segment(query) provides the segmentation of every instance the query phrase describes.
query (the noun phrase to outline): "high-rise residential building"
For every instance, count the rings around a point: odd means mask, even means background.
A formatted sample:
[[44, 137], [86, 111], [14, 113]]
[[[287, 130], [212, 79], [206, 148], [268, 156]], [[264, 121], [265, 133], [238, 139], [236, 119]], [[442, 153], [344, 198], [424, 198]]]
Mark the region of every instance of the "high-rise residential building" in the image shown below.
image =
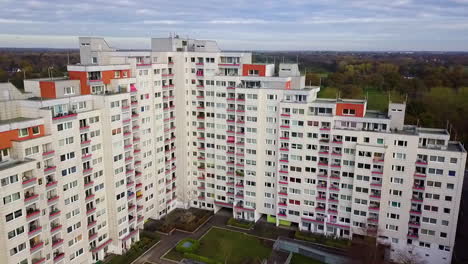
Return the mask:
[[251, 53], [220, 51], [216, 42], [175, 37], [151, 39], [151, 51], [118, 50], [110, 47], [103, 38], [79, 38], [81, 63], [68, 66], [68, 77], [25, 80], [23, 92], [8, 83], [0, 84], [0, 172], [2, 204], [0, 215], [0, 263], [93, 263], [110, 253], [121, 254], [139, 239], [139, 230], [148, 218], [161, 218], [175, 208], [195, 207], [216, 211], [229, 207], [235, 218], [256, 221], [262, 217], [278, 225], [291, 225], [303, 230], [344, 238], [366, 235], [376, 236], [380, 242], [390, 245], [392, 259], [409, 250], [431, 264], [450, 263], [454, 245], [466, 156], [465, 148], [458, 142], [451, 141], [447, 130], [405, 125], [405, 103], [390, 103], [386, 113], [368, 110], [366, 100], [326, 99], [316, 98], [320, 87], [306, 86], [297, 64], [253, 64]]

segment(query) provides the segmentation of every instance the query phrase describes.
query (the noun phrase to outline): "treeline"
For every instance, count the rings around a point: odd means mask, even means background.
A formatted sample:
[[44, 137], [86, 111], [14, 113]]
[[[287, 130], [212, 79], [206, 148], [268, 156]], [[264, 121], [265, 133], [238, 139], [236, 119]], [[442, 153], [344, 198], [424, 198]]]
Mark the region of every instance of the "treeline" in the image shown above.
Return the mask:
[[[404, 64], [400, 63], [360, 61], [355, 60], [351, 62], [339, 61], [336, 72], [331, 72], [324, 78], [322, 73], [307, 73], [307, 83], [317, 84], [321, 83], [323, 89], [333, 89], [337, 91], [341, 98], [365, 98], [371, 93], [378, 93], [384, 95], [380, 97], [368, 97], [369, 100], [386, 100], [382, 105], [387, 105], [389, 97], [393, 101], [407, 100], [407, 112], [406, 123], [413, 124], [419, 124], [420, 126], [445, 128], [449, 122], [453, 138], [468, 143], [468, 122], [465, 116], [468, 112], [468, 67], [463, 65], [445, 65], [429, 62], [416, 62], [410, 61]], [[383, 108], [378, 110], [387, 111]]]
[[0, 82], [5, 82], [10, 81], [19, 88], [23, 88], [23, 78], [40, 78], [49, 76], [49, 72], [54, 76], [64, 76], [66, 73], [66, 67], [67, 63], [74, 64], [79, 62], [79, 53], [75, 50], [51, 50], [17, 49], [4, 49], [0, 51]]

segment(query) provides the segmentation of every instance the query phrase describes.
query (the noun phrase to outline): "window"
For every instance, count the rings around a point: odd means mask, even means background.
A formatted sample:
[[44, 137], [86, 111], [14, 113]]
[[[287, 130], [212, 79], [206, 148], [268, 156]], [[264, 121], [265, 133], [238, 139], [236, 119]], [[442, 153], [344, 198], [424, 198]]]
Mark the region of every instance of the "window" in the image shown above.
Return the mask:
[[343, 109], [343, 115], [354, 115], [356, 114], [356, 110], [354, 109]]
[[19, 227], [9, 232], [8, 233], [8, 239], [10, 239], [23, 233], [24, 233], [24, 227], [22, 226], [20, 227]]
[[64, 87], [64, 95], [71, 95], [75, 94], [74, 89], [74, 87]]
[[5, 216], [6, 220], [6, 222], [8, 222], [17, 218], [21, 217], [22, 215], [22, 209], [18, 210], [12, 213], [8, 214]]
[[34, 127], [32, 127], [32, 134], [34, 135], [38, 135], [40, 132], [40, 127], [38, 126]]
[[449, 170], [448, 176], [456, 176], [456, 172], [457, 171]]
[[6, 177], [1, 179], [1, 185], [2, 187], [7, 185], [10, 184], [18, 182], [18, 177], [17, 175], [13, 175], [13, 176]]
[[382, 138], [378, 138], [377, 140], [377, 144], [384, 144], [384, 139]]
[[28, 129], [26, 128], [22, 128], [24, 129], [20, 129], [18, 130], [19, 134], [19, 137], [25, 137], [29, 135]]
[[9, 203], [13, 202], [20, 199], [21, 197], [19, 192], [15, 192], [17, 193], [14, 193], [10, 195], [5, 196], [3, 199], [3, 201], [5, 205]]

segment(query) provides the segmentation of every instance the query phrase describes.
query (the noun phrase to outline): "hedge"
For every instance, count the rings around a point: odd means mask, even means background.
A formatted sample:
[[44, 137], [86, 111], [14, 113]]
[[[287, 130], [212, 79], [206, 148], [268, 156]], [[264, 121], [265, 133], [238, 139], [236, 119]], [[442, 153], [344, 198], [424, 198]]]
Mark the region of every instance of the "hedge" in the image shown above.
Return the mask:
[[295, 234], [295, 238], [301, 240], [312, 242], [319, 244], [321, 244], [332, 247], [340, 248], [345, 249], [343, 248], [347, 248], [351, 245], [351, 241], [347, 239], [329, 237], [321, 234], [303, 233], [305, 232], [296, 231]]
[[234, 218], [230, 218], [227, 223], [229, 225], [237, 227], [246, 229], [250, 229], [253, 225], [254, 224], [253, 222], [243, 221], [238, 220]]

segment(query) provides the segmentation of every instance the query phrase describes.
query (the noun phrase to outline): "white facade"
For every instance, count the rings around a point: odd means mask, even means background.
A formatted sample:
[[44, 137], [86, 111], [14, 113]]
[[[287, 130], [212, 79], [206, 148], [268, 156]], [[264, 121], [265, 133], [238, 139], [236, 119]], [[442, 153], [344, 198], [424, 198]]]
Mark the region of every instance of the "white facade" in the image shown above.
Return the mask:
[[221, 52], [215, 41], [176, 38], [152, 39], [152, 51], [121, 51], [110, 48], [102, 38], [80, 38], [81, 64], [68, 66], [70, 80], [30, 80], [25, 83], [25, 93], [19, 93], [9, 84], [0, 84], [0, 174], [3, 203], [0, 219], [0, 227], [6, 235], [0, 239], [0, 263], [91, 263], [104, 258], [107, 252], [121, 254], [140, 238], [138, 232], [147, 218], [160, 218], [176, 207], [196, 207], [217, 211], [224, 207], [232, 208], [234, 217], [254, 221], [264, 216], [278, 225], [296, 225], [299, 229], [347, 238], [359, 235], [376, 235], [381, 242], [391, 245], [393, 258], [403, 251], [415, 252], [429, 263], [450, 263], [454, 244], [466, 153], [461, 143], [450, 141], [450, 136], [445, 129], [430, 129], [404, 125], [405, 105], [392, 103], [387, 114], [368, 110], [364, 100], [317, 99], [318, 87], [306, 87], [296, 65], [280, 64], [275, 75], [275, 65], [252, 64], [251, 53]]

